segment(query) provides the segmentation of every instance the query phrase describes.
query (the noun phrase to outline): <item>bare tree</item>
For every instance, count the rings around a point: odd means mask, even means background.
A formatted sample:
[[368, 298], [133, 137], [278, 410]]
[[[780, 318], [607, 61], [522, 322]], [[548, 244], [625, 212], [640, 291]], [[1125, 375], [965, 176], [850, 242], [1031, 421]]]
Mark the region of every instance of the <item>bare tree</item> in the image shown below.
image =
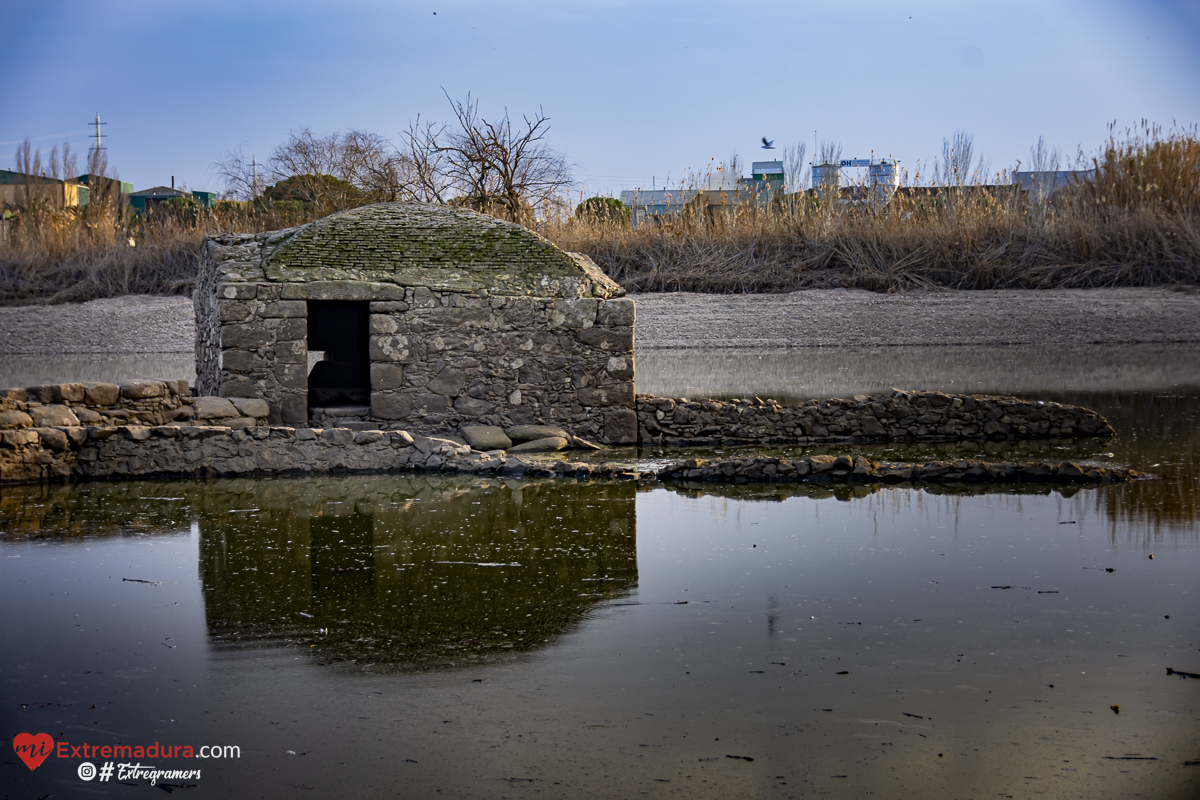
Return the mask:
[[[402, 160], [390, 142], [377, 134], [353, 129], [318, 136], [309, 127], [290, 133], [288, 140], [275, 148], [265, 167], [266, 175], [277, 184], [285, 181], [288, 194], [320, 209], [337, 210], [372, 202], [394, 201], [403, 198], [406, 184]], [[235, 187], [245, 185], [247, 172], [244, 155], [231, 154], [226, 159]]]
[[[275, 185], [267, 194], [274, 199], [296, 199], [322, 210], [337, 210], [372, 202], [407, 201], [440, 203], [455, 202], [517, 222], [532, 223], [535, 210], [550, 209], [559, 193], [571, 185], [570, 171], [564, 158], [544, 142], [550, 121], [540, 109], [533, 117], [522, 117], [523, 124], [514, 124], [507, 111], [499, 121], [490, 122], [479, 115], [478, 104], [468, 95], [465, 102], [451, 102], [457, 128], [416, 118], [400, 136], [400, 148], [376, 134], [354, 129], [322, 135], [305, 128], [291, 132], [287, 140], [275, 148], [262, 170]], [[263, 191], [242, 148], [228, 153], [215, 164], [230, 195], [247, 199], [259, 197]]]
[[732, 151], [729, 156], [727, 174], [730, 180], [734, 182], [740, 180], [743, 165], [739, 155], [736, 151]]
[[[66, 201], [66, 193], [41, 181], [32, 179], [48, 179], [74, 182], [77, 175], [77, 158], [71, 151], [69, 142], [64, 142], [61, 151], [57, 145], [52, 148], [46, 161], [43, 161], [40, 149], [34, 149], [28, 137], [17, 147], [15, 161], [15, 171], [21, 175], [20, 181], [23, 206], [27, 208], [37, 204], [48, 204], [57, 208], [63, 207]], [[42, 187], [35, 189], [34, 185]]]
[[243, 145], [236, 150], [228, 152], [213, 164], [225, 187], [225, 193], [228, 198], [249, 201], [258, 199], [262, 195], [263, 183], [256, 157], [246, 158]]
[[1043, 135], [1039, 137], [1037, 143], [1030, 148], [1030, 169], [1034, 171], [1056, 171], [1060, 169], [1061, 157], [1059, 150], [1055, 147], [1048, 146]]
[[966, 185], [980, 182], [980, 178], [988, 172], [989, 166], [982, 157], [972, 166], [974, 156], [973, 135], [961, 130], [956, 130], [951, 139], [943, 139], [941, 159], [934, 166], [934, 182], [939, 185], [960, 187]]
[[22, 189], [21, 193], [23, 207], [28, 208], [34, 203], [34, 191], [31, 184], [30, 176], [40, 176], [43, 170], [42, 165], [40, 149], [34, 150], [28, 137], [17, 147], [15, 159], [15, 171], [21, 175]]
[[806, 143], [802, 142], [784, 146], [783, 155], [786, 190], [793, 193], [801, 190], [808, 181], [806, 173], [807, 167], [804, 162], [807, 152]]
[[458, 192], [462, 203], [488, 213], [494, 213], [511, 221], [529, 224], [535, 210], [548, 204], [554, 196], [572, 184], [569, 168], [564, 158], [545, 143], [545, 136], [549, 129], [549, 119], [540, 108], [535, 116], [522, 116], [523, 125], [514, 126], [506, 109], [503, 118], [492, 123], [479, 115], [477, 102], [468, 94], [465, 102], [450, 101], [458, 129], [447, 133], [438, 143], [437, 151], [446, 156], [445, 172]]
[[841, 143], [828, 140], [822, 140], [819, 147], [816, 157], [818, 164], [822, 165], [837, 164], [841, 159], [843, 149]]
[[438, 141], [445, 136], [446, 127], [427, 120], [423, 125], [419, 115], [402, 134], [402, 149], [400, 155], [407, 177], [405, 189], [410, 199], [419, 202], [444, 203], [451, 188], [450, 180], [445, 171], [446, 154], [439, 148]]

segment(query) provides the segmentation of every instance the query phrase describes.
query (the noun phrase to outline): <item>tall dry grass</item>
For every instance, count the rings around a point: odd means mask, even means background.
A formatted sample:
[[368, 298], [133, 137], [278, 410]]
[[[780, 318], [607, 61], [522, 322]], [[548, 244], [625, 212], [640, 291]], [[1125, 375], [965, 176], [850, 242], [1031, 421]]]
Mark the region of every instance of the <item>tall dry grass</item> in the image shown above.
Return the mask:
[[[626, 288], [639, 291], [776, 292], [808, 288], [858, 287], [876, 291], [940, 287], [962, 289], [1136, 286], [1200, 284], [1200, 140], [1195, 129], [1175, 133], [1144, 125], [1142, 130], [1112, 137], [1094, 161], [1097, 177], [1040, 201], [1012, 187], [902, 188], [885, 208], [819, 201], [807, 194], [791, 195], [763, 208], [727, 206], [713, 213], [697, 208], [666, 225], [630, 227], [618, 218], [593, 215], [580, 219], [566, 213], [539, 223], [535, 229], [564, 249], [585, 253]], [[0, 304], [58, 303], [130, 294], [184, 294], [193, 289], [199, 242], [213, 233], [277, 230], [310, 221], [319, 214], [297, 203], [220, 204], [214, 211], [187, 207], [158, 209], [144, 218], [133, 217], [116, 199], [95, 191], [87, 210], [41, 207], [26, 208], [0, 231]]]
[[140, 294], [161, 295], [188, 294], [194, 289], [200, 244], [206, 236], [222, 232], [255, 232], [281, 229], [308, 222], [320, 215], [298, 208], [252, 207], [244, 204], [222, 203], [215, 209], [204, 209], [191, 205], [155, 208], [142, 219], [115, 202], [92, 202], [84, 209], [55, 207], [44, 204], [25, 209], [5, 223], [4, 235], [0, 239], [0, 305], [79, 302], [100, 298]]
[[1195, 131], [1168, 133], [1149, 127], [1110, 141], [1096, 161], [1097, 180], [1064, 189], [1042, 203], [1011, 187], [958, 187], [902, 189], [885, 208], [817, 201], [810, 195], [791, 196], [769, 208], [725, 207], [714, 213], [688, 213], [664, 225], [627, 226], [596, 219], [562, 218], [545, 223], [539, 231], [564, 249], [585, 253], [626, 288], [639, 291], [774, 292], [811, 288], [857, 287], [878, 291], [936, 287], [960, 289], [1141, 286], [1200, 283], [1200, 144]]

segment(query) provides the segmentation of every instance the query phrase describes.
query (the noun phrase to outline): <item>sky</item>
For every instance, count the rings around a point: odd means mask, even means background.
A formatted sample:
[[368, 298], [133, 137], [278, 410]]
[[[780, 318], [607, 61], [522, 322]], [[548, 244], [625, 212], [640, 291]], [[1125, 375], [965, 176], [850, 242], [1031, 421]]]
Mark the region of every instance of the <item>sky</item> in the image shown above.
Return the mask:
[[[110, 166], [138, 189], [175, 182], [193, 189], [222, 190], [215, 162], [237, 148], [264, 161], [292, 130], [366, 129], [394, 140], [413, 118], [449, 120], [450, 102], [472, 93], [484, 118], [545, 112], [551, 122], [547, 141], [570, 161], [581, 194], [616, 194], [623, 188], [659, 187], [739, 154], [743, 164], [778, 157], [785, 144], [839, 141], [844, 157], [893, 157], [907, 170], [927, 169], [947, 136], [966, 130], [994, 172], [1025, 161], [1039, 136], [1066, 153], [1095, 153], [1110, 134], [1149, 121], [1177, 129], [1200, 123], [1200, 0], [989, 0], [847, 0], [843, 2], [674, 0], [473, 1], [293, 0], [7, 0], [1, 22], [0, 72], [6, 79], [0, 110], [0, 168], [13, 168], [16, 145], [27, 136], [45, 152], [66, 139], [84, 160], [96, 112], [104, 123]], [[763, 135], [776, 143], [773, 152], [759, 148]]]

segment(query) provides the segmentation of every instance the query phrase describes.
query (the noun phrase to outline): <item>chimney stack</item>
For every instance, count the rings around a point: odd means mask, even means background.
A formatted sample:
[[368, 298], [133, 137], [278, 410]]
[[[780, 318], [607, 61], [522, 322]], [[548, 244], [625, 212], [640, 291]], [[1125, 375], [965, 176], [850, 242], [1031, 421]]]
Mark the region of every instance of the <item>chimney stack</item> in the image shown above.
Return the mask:
[[171, 175], [171, 189], [174, 190], [175, 188], [175, 176]]

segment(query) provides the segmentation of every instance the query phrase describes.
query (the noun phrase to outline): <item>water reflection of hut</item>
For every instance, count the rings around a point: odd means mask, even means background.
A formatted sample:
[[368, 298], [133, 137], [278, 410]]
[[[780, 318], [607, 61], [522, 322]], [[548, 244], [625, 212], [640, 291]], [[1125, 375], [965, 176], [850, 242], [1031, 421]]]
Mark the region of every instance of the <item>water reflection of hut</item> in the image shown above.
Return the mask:
[[250, 495], [218, 497], [213, 513], [200, 516], [200, 558], [209, 633], [220, 643], [292, 641], [306, 643], [321, 661], [355, 661], [427, 669], [537, 647], [571, 627], [594, 602], [623, 594], [637, 582], [634, 485], [454, 481], [373, 477], [245, 483]]

